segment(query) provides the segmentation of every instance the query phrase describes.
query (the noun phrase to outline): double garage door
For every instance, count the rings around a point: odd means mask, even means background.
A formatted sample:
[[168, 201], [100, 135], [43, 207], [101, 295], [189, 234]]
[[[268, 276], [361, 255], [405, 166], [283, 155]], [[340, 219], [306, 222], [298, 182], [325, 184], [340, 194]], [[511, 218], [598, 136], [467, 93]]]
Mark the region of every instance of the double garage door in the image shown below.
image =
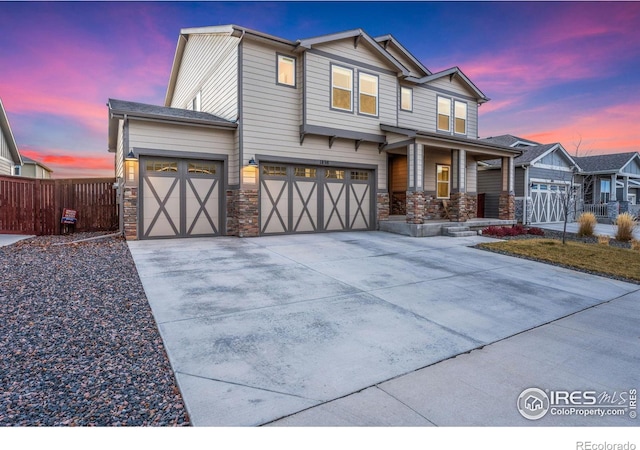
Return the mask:
[[370, 170], [263, 163], [260, 167], [260, 233], [264, 235], [289, 233], [362, 230], [372, 230], [375, 223], [373, 215], [375, 210], [374, 181], [374, 172]]
[[[375, 225], [374, 171], [349, 168], [335, 168], [285, 164], [261, 164], [260, 169], [260, 235], [359, 230], [373, 230]], [[140, 159], [141, 190], [140, 199], [140, 234], [142, 239], [207, 236], [216, 236], [221, 234], [224, 211], [223, 163], [216, 161], [164, 158], [145, 156]]]
[[141, 222], [141, 238], [151, 238], [213, 236], [219, 235], [221, 230], [222, 204], [221, 197], [223, 190], [222, 163], [214, 161], [142, 157], [140, 161], [140, 171], [142, 192], [140, 196]]
[[531, 223], [547, 223], [560, 222], [564, 220], [563, 202], [567, 193], [567, 186], [562, 184], [538, 183], [533, 183], [531, 187], [532, 209], [533, 207]]

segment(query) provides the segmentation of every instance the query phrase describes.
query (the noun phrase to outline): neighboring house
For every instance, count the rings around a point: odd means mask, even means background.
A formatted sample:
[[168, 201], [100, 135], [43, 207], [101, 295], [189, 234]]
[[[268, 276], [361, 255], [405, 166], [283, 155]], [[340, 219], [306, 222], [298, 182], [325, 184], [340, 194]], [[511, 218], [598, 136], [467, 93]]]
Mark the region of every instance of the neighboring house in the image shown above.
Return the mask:
[[478, 161], [501, 159], [498, 218], [514, 220], [514, 159], [521, 150], [478, 138], [478, 106], [489, 100], [458, 67], [433, 74], [391, 35], [375, 38], [360, 29], [293, 41], [233, 25], [184, 29], [179, 36], [164, 107], [109, 99], [109, 151], [114, 152], [122, 206], [122, 227], [128, 239], [216, 235], [256, 236], [260, 235], [343, 230], [373, 230], [392, 213], [401, 213], [411, 225], [445, 217], [456, 222], [476, 217]]
[[0, 99], [0, 175], [20, 175], [20, 168], [23, 161], [15, 141], [4, 106]]
[[21, 169], [21, 176], [26, 177], [42, 179], [50, 179], [53, 171], [45, 165], [28, 157], [22, 156], [23, 163]]
[[[522, 154], [515, 158], [515, 188], [516, 220], [526, 224], [539, 224], [564, 221], [564, 201], [572, 188], [572, 175], [582, 168], [559, 143], [549, 144], [542, 144], [511, 135], [503, 135], [482, 140], [522, 150]], [[484, 217], [496, 217], [498, 213], [497, 201], [501, 191], [501, 160], [481, 162], [478, 171], [478, 186], [479, 198], [484, 200]], [[573, 202], [570, 206], [570, 221], [576, 210]], [[573, 179], [573, 189], [579, 188], [579, 180]]]
[[[640, 210], [638, 205], [640, 198], [640, 155], [636, 152], [622, 153], [579, 157], [575, 158], [583, 171], [582, 175], [584, 210], [593, 212], [598, 216], [603, 217], [614, 218], [618, 212], [633, 211], [636, 215]], [[606, 210], [609, 203], [609, 211]]]

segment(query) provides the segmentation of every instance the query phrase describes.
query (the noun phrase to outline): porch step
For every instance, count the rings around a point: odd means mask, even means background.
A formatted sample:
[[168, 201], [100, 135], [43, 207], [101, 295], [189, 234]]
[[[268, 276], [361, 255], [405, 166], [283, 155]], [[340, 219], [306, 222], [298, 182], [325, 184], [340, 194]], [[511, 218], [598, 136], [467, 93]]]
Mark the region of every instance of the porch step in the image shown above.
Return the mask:
[[457, 226], [453, 227], [443, 227], [444, 235], [452, 237], [462, 237], [475, 236], [478, 234], [477, 231], [473, 231], [467, 226]]

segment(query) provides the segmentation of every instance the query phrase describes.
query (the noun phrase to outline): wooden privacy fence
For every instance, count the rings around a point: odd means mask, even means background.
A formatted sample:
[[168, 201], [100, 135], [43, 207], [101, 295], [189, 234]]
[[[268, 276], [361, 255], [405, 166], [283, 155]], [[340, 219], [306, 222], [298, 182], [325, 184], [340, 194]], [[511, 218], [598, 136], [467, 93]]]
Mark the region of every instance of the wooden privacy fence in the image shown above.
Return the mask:
[[45, 180], [5, 176], [0, 176], [0, 233], [45, 235], [60, 234], [64, 229], [61, 220], [63, 208], [77, 210], [78, 219], [74, 231], [106, 231], [118, 229], [118, 212], [116, 190], [112, 187], [116, 180], [114, 178], [58, 179]]

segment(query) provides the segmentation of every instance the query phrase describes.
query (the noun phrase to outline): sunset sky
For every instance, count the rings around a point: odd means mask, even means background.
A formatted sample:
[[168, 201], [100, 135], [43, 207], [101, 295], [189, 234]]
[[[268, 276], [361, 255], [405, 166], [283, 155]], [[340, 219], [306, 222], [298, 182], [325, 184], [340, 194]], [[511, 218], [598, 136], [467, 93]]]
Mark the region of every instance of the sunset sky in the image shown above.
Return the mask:
[[392, 34], [434, 73], [457, 65], [492, 100], [480, 108], [480, 137], [509, 133], [545, 143], [560, 142], [573, 154], [579, 141], [581, 154], [640, 151], [640, 2], [609, 3], [427, 2], [134, 2], [0, 2], [0, 94], [21, 153], [53, 168], [55, 177], [113, 176], [113, 155], [107, 152], [107, 99], [112, 98], [162, 105], [180, 29], [208, 25], [236, 24], [293, 40], [358, 28], [374, 36]]

